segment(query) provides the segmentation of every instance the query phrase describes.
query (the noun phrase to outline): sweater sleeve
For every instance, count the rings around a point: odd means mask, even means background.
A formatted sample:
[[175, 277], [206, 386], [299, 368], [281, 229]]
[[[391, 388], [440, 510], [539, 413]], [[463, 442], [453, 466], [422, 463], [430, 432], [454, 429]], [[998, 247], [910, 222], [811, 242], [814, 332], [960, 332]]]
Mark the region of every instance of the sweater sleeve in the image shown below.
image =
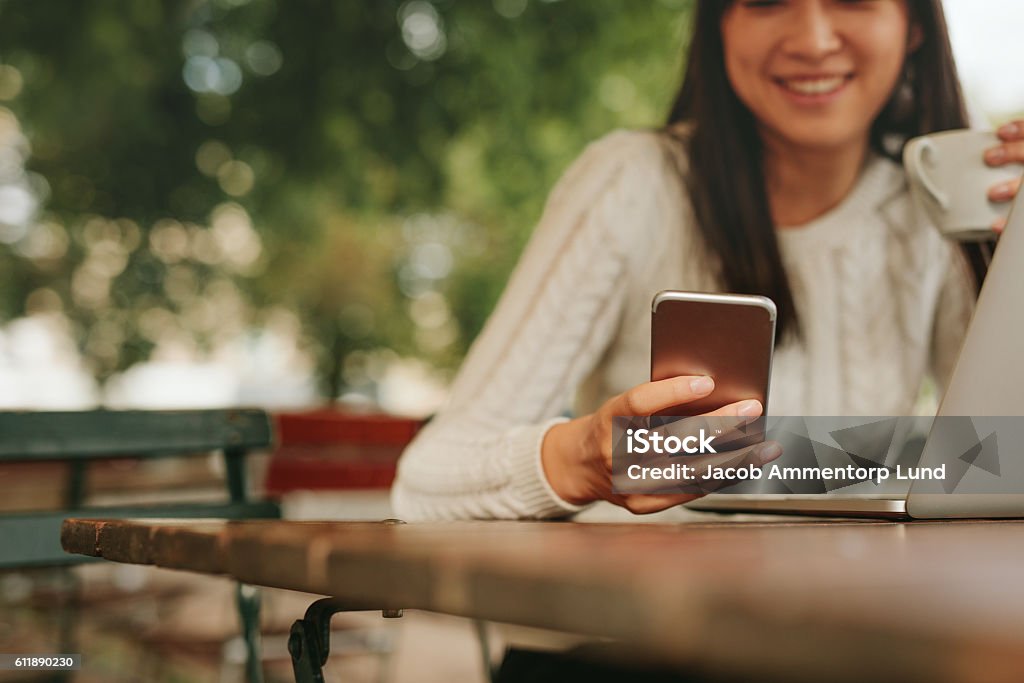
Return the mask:
[[616, 333], [623, 307], [629, 267], [628, 244], [650, 220], [650, 160], [659, 150], [651, 134], [618, 131], [591, 145], [563, 176], [551, 194], [540, 221], [492, 315], [469, 352], [451, 388], [448, 403], [403, 452], [391, 497], [396, 515], [407, 520], [483, 518], [546, 518], [567, 516], [582, 509], [561, 500], [546, 481], [540, 458], [541, 443], [548, 429], [561, 420], [576, 387], [597, 362]]
[[945, 391], [951, 377], [975, 307], [976, 297], [976, 289], [973, 276], [966, 258], [961, 249], [955, 244], [946, 241], [948, 258], [946, 270], [937, 302], [931, 347], [931, 370], [941, 393]]

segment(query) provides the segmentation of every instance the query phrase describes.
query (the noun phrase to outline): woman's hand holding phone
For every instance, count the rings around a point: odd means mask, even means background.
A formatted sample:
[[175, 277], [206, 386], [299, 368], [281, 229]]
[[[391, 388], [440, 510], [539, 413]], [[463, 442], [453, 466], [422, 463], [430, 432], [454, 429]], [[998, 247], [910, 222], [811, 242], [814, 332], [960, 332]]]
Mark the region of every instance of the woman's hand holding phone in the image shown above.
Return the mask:
[[[595, 413], [550, 427], [543, 441], [541, 456], [544, 473], [556, 494], [568, 503], [581, 505], [600, 500], [606, 500], [638, 514], [652, 513], [696, 499], [700, 494], [655, 495], [614, 493], [612, 485], [612, 422], [615, 416], [648, 416], [705, 397], [714, 390], [714, 382], [710, 377], [682, 376], [642, 384], [609, 399]], [[745, 400], [729, 404], [705, 416], [755, 418], [761, 415], [763, 408], [759, 400]], [[781, 455], [782, 449], [776, 442], [764, 442], [748, 448], [743, 455], [746, 464], [761, 466]]]

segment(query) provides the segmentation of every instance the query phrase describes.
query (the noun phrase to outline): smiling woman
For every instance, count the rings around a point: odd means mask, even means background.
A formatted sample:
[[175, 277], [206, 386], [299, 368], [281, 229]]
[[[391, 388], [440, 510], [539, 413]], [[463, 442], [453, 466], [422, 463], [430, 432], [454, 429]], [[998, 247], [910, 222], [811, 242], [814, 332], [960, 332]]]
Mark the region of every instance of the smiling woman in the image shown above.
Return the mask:
[[[470, 517], [554, 517], [576, 514], [595, 501], [607, 501], [633, 512], [653, 512], [677, 505], [693, 496], [622, 494], [611, 487], [611, 421], [615, 415], [646, 415], [697, 399], [714, 398], [714, 378], [681, 377], [648, 383], [650, 300], [664, 289], [760, 294], [774, 299], [779, 311], [779, 334], [770, 391], [776, 415], [904, 415], [913, 412], [922, 382], [930, 375], [941, 386], [949, 375], [970, 316], [983, 268], [975, 250], [947, 242], [914, 211], [898, 158], [903, 145], [912, 136], [965, 126], [964, 109], [939, 0], [734, 0], [703, 0], [698, 4], [684, 81], [664, 129], [613, 133], [590, 147], [561, 180], [499, 304], [460, 371], [447, 406], [419, 435], [404, 455], [392, 498], [403, 519]], [[759, 401], [746, 399], [710, 414], [756, 416], [763, 410]], [[1015, 149], [1012, 129], [1002, 131], [1007, 156]], [[761, 463], [778, 456], [765, 443]], [[563, 417], [574, 393], [574, 420]]]
[[[701, 3], [696, 17], [686, 79], [670, 117], [696, 171], [686, 179], [698, 218], [697, 225], [709, 247], [721, 257], [725, 285], [734, 291], [762, 291], [780, 304], [779, 334], [793, 332], [800, 313], [792, 299], [787, 274], [778, 256], [777, 230], [802, 226], [840, 205], [862, 177], [867, 163], [875, 156], [898, 161], [903, 143], [912, 136], [968, 125], [940, 1], [871, 0], [867, 1], [813, 0], [753, 1]], [[979, 279], [983, 266], [976, 246], [963, 250]]]

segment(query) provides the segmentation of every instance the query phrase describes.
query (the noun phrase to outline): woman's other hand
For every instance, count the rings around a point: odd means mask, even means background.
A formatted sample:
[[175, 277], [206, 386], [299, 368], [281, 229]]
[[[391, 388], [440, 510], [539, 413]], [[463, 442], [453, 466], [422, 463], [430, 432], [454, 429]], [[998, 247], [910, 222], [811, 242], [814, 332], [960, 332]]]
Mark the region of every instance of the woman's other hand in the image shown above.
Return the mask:
[[[580, 505], [604, 499], [636, 513], [652, 513], [701, 497], [697, 494], [656, 495], [652, 494], [617, 494], [612, 489], [612, 422], [615, 416], [648, 416], [708, 395], [715, 388], [711, 377], [683, 376], [639, 385], [606, 401], [595, 413], [553, 426], [545, 435], [541, 456], [545, 475], [555, 492], [566, 502]], [[713, 412], [708, 416], [755, 418], [761, 415], [763, 408], [758, 400], [747, 400], [727, 405]], [[751, 447], [750, 460], [759, 466], [781, 456], [781, 448], [776, 442], [767, 442]]]
[[[1017, 120], [1001, 126], [996, 133], [1002, 143], [985, 151], [984, 160], [990, 166], [1001, 166], [1013, 163], [1024, 164], [1024, 120]], [[1021, 187], [1021, 178], [1000, 183], [990, 188], [988, 192], [988, 198], [994, 202], [1007, 202], [1013, 199]], [[1006, 218], [1000, 218], [992, 226], [997, 233], [1002, 232], [1006, 225]]]

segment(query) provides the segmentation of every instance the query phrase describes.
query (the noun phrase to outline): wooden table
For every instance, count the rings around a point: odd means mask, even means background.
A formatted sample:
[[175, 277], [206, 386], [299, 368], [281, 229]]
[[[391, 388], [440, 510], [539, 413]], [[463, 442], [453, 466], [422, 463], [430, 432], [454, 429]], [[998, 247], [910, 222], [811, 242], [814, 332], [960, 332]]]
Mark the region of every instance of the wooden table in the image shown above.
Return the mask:
[[491, 522], [390, 525], [378, 523], [258, 521], [246, 522], [147, 520], [121, 521], [67, 520], [61, 539], [65, 550], [118, 561], [232, 576], [240, 581], [337, 597], [337, 606], [372, 609], [410, 608], [616, 639], [641, 661], [670, 663], [687, 670], [772, 680], [857, 681], [900, 680], [1018, 682], [1024, 680], [1024, 522], [916, 522], [912, 523], [797, 521], [688, 523], [675, 525]]

